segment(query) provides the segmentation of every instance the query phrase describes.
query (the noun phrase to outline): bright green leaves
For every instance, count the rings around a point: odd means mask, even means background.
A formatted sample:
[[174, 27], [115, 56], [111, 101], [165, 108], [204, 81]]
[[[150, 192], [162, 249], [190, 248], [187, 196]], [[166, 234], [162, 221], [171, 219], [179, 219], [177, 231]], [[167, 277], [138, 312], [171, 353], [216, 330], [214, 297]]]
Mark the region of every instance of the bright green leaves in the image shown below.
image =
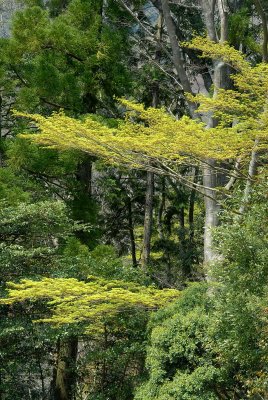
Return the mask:
[[28, 192], [30, 184], [29, 183], [25, 177], [17, 176], [11, 169], [7, 168], [0, 168], [0, 200], [2, 204], [1, 211], [3, 211], [3, 204], [8, 205], [13, 205], [17, 204], [22, 201], [23, 202], [27, 202], [30, 198], [30, 193]]
[[68, 117], [61, 113], [56, 113], [47, 118], [36, 115], [27, 116], [37, 123], [40, 134], [28, 136], [35, 142], [47, 146], [53, 146], [62, 149], [78, 149], [84, 152], [103, 158], [110, 163], [127, 165], [133, 168], [147, 168], [153, 164], [158, 172], [168, 171], [173, 163], [196, 165], [205, 159], [212, 158], [220, 161], [238, 158], [242, 159], [248, 157], [252, 150], [255, 138], [259, 138], [261, 148], [266, 148], [268, 134], [267, 127], [266, 96], [268, 85], [267, 65], [261, 64], [252, 68], [240, 52], [224, 43], [215, 43], [203, 38], [195, 38], [187, 47], [200, 49], [204, 57], [216, 58], [230, 65], [238, 71], [233, 77], [237, 90], [219, 90], [216, 96], [212, 98], [201, 95], [193, 96], [189, 95], [190, 100], [197, 103], [205, 121], [208, 115], [214, 115], [218, 120], [218, 125], [214, 128], [206, 129], [205, 123], [185, 116], [178, 120], [167, 114], [163, 109], [145, 108], [141, 105], [123, 99], [119, 101], [128, 109], [125, 120], [112, 128], [90, 116], [86, 117], [82, 122]]
[[59, 278], [55, 279], [45, 278], [39, 281], [22, 280], [20, 284], [8, 283], [8, 298], [1, 301], [2, 304], [11, 304], [17, 302], [22, 302], [26, 300], [37, 301], [38, 299], [49, 300], [48, 305], [52, 306], [53, 314], [50, 318], [43, 318], [41, 321], [57, 324], [65, 324], [94, 321], [94, 327], [87, 326], [87, 331], [94, 330], [101, 327], [105, 316], [110, 317], [119, 312], [130, 312], [133, 307], [140, 307], [152, 310], [167, 303], [180, 295], [177, 290], [166, 289], [160, 290], [148, 287], [148, 288], [132, 283], [123, 281], [111, 280], [89, 276], [87, 282], [79, 281], [75, 279], [65, 279]]
[[229, 46], [227, 42], [221, 43], [216, 43], [206, 38], [200, 37], [196, 37], [189, 43], [183, 43], [182, 45], [189, 48], [194, 49], [199, 49], [202, 53], [201, 57], [209, 58], [215, 60], [221, 60], [226, 63], [232, 66], [235, 70], [239, 71], [244, 72], [250, 71], [250, 64], [246, 60], [244, 55], [240, 52], [234, 49], [233, 47]]
[[[251, 133], [235, 134], [234, 129], [219, 127], [207, 130], [204, 124], [188, 117], [177, 120], [167, 114], [162, 110], [151, 108], [144, 110], [142, 106], [134, 103], [123, 101], [127, 106], [135, 112], [116, 128], [110, 128], [89, 116], [83, 122], [67, 117], [63, 113], [55, 114], [47, 118], [36, 115], [27, 116], [36, 122], [40, 132], [39, 134], [26, 136], [35, 142], [47, 146], [57, 147], [61, 149], [78, 149], [84, 152], [104, 158], [110, 163], [118, 163], [136, 168], [142, 168], [152, 162], [167, 163], [183, 163], [196, 164], [204, 158], [213, 158], [220, 160], [246, 155], [251, 151], [254, 138]], [[144, 123], [135, 123], [137, 118]]]

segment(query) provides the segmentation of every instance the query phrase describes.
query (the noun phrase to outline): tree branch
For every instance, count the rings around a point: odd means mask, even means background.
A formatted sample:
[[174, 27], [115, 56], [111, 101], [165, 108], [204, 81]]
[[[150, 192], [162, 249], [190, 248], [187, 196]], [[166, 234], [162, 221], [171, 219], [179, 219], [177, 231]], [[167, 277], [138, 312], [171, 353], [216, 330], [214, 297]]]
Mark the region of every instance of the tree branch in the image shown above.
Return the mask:
[[262, 46], [263, 52], [263, 62], [267, 63], [268, 61], [268, 47], [267, 49], [268, 41], [268, 36], [267, 19], [266, 15], [261, 3], [261, 0], [253, 0], [257, 10], [260, 16], [262, 21], [263, 33], [263, 42]]

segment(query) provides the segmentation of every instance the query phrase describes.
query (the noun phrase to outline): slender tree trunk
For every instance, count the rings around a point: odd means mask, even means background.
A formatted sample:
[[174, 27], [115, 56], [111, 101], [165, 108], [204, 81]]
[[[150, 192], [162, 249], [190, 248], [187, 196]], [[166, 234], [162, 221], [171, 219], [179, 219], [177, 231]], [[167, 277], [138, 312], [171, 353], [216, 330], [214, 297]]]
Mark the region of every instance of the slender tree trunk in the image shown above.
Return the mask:
[[[212, 231], [214, 227], [218, 225], [218, 219], [217, 214], [219, 210], [219, 206], [217, 200], [214, 189], [218, 185], [214, 168], [215, 164], [215, 160], [205, 160], [207, 164], [203, 171], [204, 177], [203, 184], [204, 182], [205, 210], [206, 210], [204, 236], [204, 257], [206, 262], [210, 262], [214, 260], [216, 256], [213, 246], [212, 239]], [[207, 28], [207, 32], [210, 39], [214, 41], [219, 41], [223, 42], [227, 40], [228, 28], [228, 13], [227, 0], [200, 0], [205, 24]], [[168, 0], [160, 0], [161, 7], [157, 8], [162, 10], [164, 18], [172, 52], [172, 60], [183, 90], [186, 93], [192, 93], [192, 89], [190, 81], [185, 70], [183, 55], [176, 32], [176, 26], [171, 13]], [[219, 61], [214, 63], [214, 96], [216, 96], [218, 88], [226, 87], [226, 81], [228, 74], [225, 64]], [[220, 18], [220, 31], [219, 40], [215, 27], [215, 17], [216, 5], [218, 9]], [[194, 118], [199, 117], [196, 112], [196, 105], [188, 101], [190, 115]], [[217, 122], [211, 117], [207, 128], [216, 126]]]
[[216, 0], [201, 0], [201, 2], [203, 13], [205, 23], [207, 30], [208, 37], [212, 40], [216, 42], [217, 40], [217, 36], [215, 26], [215, 12]]
[[[147, 172], [146, 191], [145, 202], [144, 225], [143, 244], [142, 248], [142, 252], [141, 265], [144, 270], [148, 264], [150, 260], [151, 246], [151, 242], [153, 223], [153, 207], [154, 185], [154, 174], [151, 172]], [[152, 92], [152, 107], [157, 107], [159, 102], [159, 84], [156, 80], [153, 85]], [[162, 30], [163, 20], [161, 12], [159, 15], [157, 26], [157, 38], [160, 42], [162, 34]], [[161, 55], [161, 48], [156, 49], [155, 59], [159, 62]]]
[[204, 238], [204, 262], [209, 263], [213, 261], [217, 258], [217, 254], [214, 249], [212, 233], [214, 228], [218, 225], [218, 218], [219, 206], [217, 202], [217, 197], [216, 192], [212, 189], [217, 186], [217, 182], [215, 170], [215, 160], [208, 160], [208, 165], [203, 168], [203, 183], [206, 188], [205, 191], [205, 215]]
[[56, 371], [55, 371], [54, 394], [54, 400], [73, 400], [74, 398], [75, 387], [76, 379], [76, 374], [75, 372], [77, 356], [78, 348], [78, 337], [72, 337], [65, 339], [59, 339], [58, 342]]
[[[258, 157], [258, 153], [257, 149], [259, 141], [256, 137], [253, 149], [251, 154], [251, 158], [248, 171], [248, 177], [245, 188], [244, 193], [239, 211], [242, 214], [244, 214], [247, 208], [249, 202], [251, 190], [252, 190], [253, 178], [257, 175]], [[268, 29], [267, 24], [268, 22], [267, 17], [260, 0], [254, 0], [254, 3], [262, 21], [263, 33], [263, 43], [262, 47], [263, 51], [263, 62], [268, 63]]]
[[268, 46], [267, 48], [268, 42], [268, 36], [267, 17], [261, 2], [260, 0], [255, 0], [253, 1], [260, 16], [262, 21], [263, 33], [263, 42], [262, 46], [263, 56], [263, 61], [267, 63], [268, 61]]
[[[207, 167], [205, 167], [203, 173], [204, 177], [203, 182], [206, 189], [204, 189], [205, 201], [205, 216], [204, 239], [204, 256], [205, 262], [210, 262], [214, 260], [216, 255], [213, 249], [212, 236], [212, 230], [218, 223], [217, 212], [218, 214], [218, 205], [215, 193], [213, 189], [217, 186], [216, 177], [214, 169], [215, 161], [213, 160], [207, 160]], [[168, 2], [168, 0], [161, 0], [162, 9], [172, 50], [174, 64], [184, 92], [188, 93], [192, 93], [191, 85], [184, 68], [183, 61], [182, 52], [179, 46], [177, 37], [175, 24], [172, 18]], [[208, 32], [210, 39], [215, 41], [217, 38], [214, 22], [216, 1], [212, 0], [203, 0], [201, 3], [203, 7], [203, 13]], [[225, 0], [218, 0], [218, 6], [221, 19], [221, 40], [223, 41], [227, 39], [227, 15], [225, 5]], [[216, 63], [214, 77], [215, 95], [222, 77], [222, 73], [224, 65], [221, 63]], [[195, 112], [196, 106], [189, 102], [189, 107], [192, 117], [196, 117]], [[211, 119], [209, 122], [208, 127], [212, 127], [216, 122]]]
[[257, 174], [258, 154], [257, 147], [259, 142], [257, 138], [255, 141], [254, 147], [251, 154], [251, 158], [248, 171], [248, 179], [247, 179], [245, 188], [240, 208], [239, 210], [240, 214], [244, 214], [247, 208], [249, 201], [253, 183], [253, 179]]
[[78, 181], [81, 182], [81, 183], [83, 187], [83, 191], [89, 196], [87, 197], [91, 197], [92, 193], [92, 171], [93, 157], [89, 156], [85, 156], [87, 157], [82, 161], [78, 167], [77, 176]]
[[[170, 43], [172, 51], [173, 63], [180, 81], [183, 91], [187, 93], [192, 93], [191, 84], [185, 70], [183, 54], [181, 49], [179, 43], [176, 33], [176, 26], [172, 17], [171, 12], [169, 5], [169, 0], [161, 0], [161, 4], [163, 15], [165, 22]], [[189, 110], [192, 117], [196, 117], [195, 116], [196, 105], [188, 101]]]

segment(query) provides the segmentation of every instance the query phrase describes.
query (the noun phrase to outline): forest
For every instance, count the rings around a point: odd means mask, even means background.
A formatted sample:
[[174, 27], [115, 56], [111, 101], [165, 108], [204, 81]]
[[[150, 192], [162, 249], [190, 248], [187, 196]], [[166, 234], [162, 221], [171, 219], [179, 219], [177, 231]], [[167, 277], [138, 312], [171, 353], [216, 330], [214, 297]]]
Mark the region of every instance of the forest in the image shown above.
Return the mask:
[[268, 0], [0, 0], [0, 383], [0, 400], [268, 400], [268, 212], [267, 192], [268, 138]]

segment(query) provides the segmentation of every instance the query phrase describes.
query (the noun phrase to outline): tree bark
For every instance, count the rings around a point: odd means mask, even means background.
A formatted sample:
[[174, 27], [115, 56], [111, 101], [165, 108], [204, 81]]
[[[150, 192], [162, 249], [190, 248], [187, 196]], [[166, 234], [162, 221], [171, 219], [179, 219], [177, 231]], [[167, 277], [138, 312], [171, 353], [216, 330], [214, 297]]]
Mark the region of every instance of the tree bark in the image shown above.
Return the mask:
[[216, 0], [201, 0], [201, 5], [203, 12], [204, 20], [207, 30], [208, 37], [212, 40], [216, 42], [217, 40], [217, 35], [215, 27], [215, 23], [214, 19], [215, 13]]
[[268, 62], [268, 46], [267, 48], [268, 40], [268, 36], [267, 19], [266, 14], [264, 10], [262, 5], [261, 0], [254, 0], [254, 3], [258, 12], [260, 16], [262, 21], [263, 33], [263, 42], [262, 46], [263, 52], [263, 62]]
[[[150, 260], [151, 246], [151, 241], [153, 222], [153, 207], [154, 185], [154, 173], [147, 171], [146, 191], [145, 202], [144, 225], [143, 242], [142, 251], [141, 264], [144, 271]], [[159, 82], [155, 81], [153, 85], [152, 92], [152, 107], [157, 107], [159, 102]], [[161, 41], [163, 20], [162, 14], [160, 11], [157, 26], [157, 40]], [[161, 50], [158, 45], [156, 51], [155, 58], [158, 63], [161, 56]]]
[[[182, 51], [179, 45], [179, 42], [176, 33], [176, 27], [174, 21], [172, 17], [171, 12], [169, 5], [168, 0], [161, 0], [162, 11], [165, 22], [170, 43], [172, 51], [173, 63], [182, 86], [183, 91], [186, 93], [192, 93], [191, 85], [185, 69], [183, 55]], [[195, 118], [196, 105], [188, 100], [189, 109], [191, 116]]]
[[[216, 174], [214, 168], [216, 164], [214, 160], [206, 160], [207, 165], [203, 171], [203, 178], [205, 202], [205, 211], [204, 244], [204, 258], [205, 262], [212, 262], [217, 256], [213, 248], [212, 237], [212, 229], [218, 225], [218, 215], [219, 207], [214, 189], [217, 185]], [[184, 68], [183, 61], [182, 52], [179, 46], [176, 34], [176, 29], [167, 0], [161, 0], [162, 9], [172, 50], [174, 65], [185, 93], [192, 93], [191, 85]], [[220, 37], [220, 41], [226, 41], [228, 32], [228, 12], [226, 0], [211, 0], [201, 0], [201, 4], [203, 8], [203, 14], [209, 37], [214, 42], [217, 38], [214, 21], [216, 3], [218, 6], [221, 26]], [[216, 62], [214, 74], [214, 96], [216, 96], [218, 88], [223, 87], [226, 83], [226, 66], [221, 62]], [[196, 106], [188, 102], [191, 116], [195, 118], [197, 117], [195, 112]], [[208, 128], [216, 126], [217, 122], [212, 118], [209, 119]]]
[[75, 372], [77, 356], [78, 348], [78, 337], [72, 337], [65, 339], [59, 339], [58, 342], [56, 372], [55, 370], [54, 396], [54, 400], [73, 400], [75, 390], [76, 376]]
[[[218, 215], [219, 207], [214, 189], [218, 185], [216, 173], [214, 169], [216, 164], [215, 160], [205, 160], [207, 164], [203, 171], [204, 177], [203, 182], [205, 187], [203, 191], [205, 198], [205, 206], [206, 212], [204, 234], [204, 257], [206, 262], [210, 262], [214, 260], [216, 255], [213, 249], [212, 236], [212, 229], [218, 225]], [[170, 44], [172, 52], [172, 60], [182, 88], [185, 93], [193, 93], [190, 80], [187, 75], [185, 68], [183, 55], [176, 32], [176, 26], [170, 9], [168, 0], [163, 0], [155, 1], [153, 3], [163, 15]], [[203, 15], [209, 38], [213, 41], [218, 41], [222, 42], [227, 41], [228, 35], [228, 18], [229, 12], [226, 0], [200, 0]], [[216, 96], [219, 88], [226, 87], [227, 78], [229, 74], [225, 64], [220, 61], [214, 63], [214, 96]], [[197, 105], [187, 100], [190, 116], [196, 119], [200, 117], [196, 112]], [[215, 26], [215, 17], [216, 5], [218, 9], [220, 18], [220, 34], [218, 38]], [[216, 126], [217, 121], [212, 118], [209, 118], [208, 128]]]
[[77, 179], [81, 184], [83, 188], [84, 193], [86, 193], [90, 198], [92, 195], [92, 175], [93, 157], [87, 155], [85, 158], [78, 166], [77, 175], [76, 173]]
[[219, 206], [217, 200], [217, 193], [213, 190], [217, 185], [216, 173], [214, 167], [216, 162], [213, 160], [207, 160], [207, 166], [203, 168], [203, 183], [206, 189], [204, 189], [205, 195], [205, 214], [204, 237], [204, 262], [209, 263], [213, 261], [217, 258], [217, 254], [214, 249], [213, 242], [212, 232], [214, 228], [218, 225], [218, 218]]
[[240, 214], [244, 214], [247, 208], [249, 201], [253, 183], [253, 179], [257, 174], [258, 154], [257, 148], [259, 141], [257, 138], [255, 141], [254, 147], [251, 154], [251, 158], [248, 171], [248, 179], [247, 179], [245, 188], [240, 208], [239, 210]]
[[[203, 180], [205, 200], [205, 214], [204, 237], [204, 262], [208, 264], [216, 260], [218, 256], [213, 244], [213, 230], [218, 224], [218, 214], [220, 207], [217, 200], [217, 194], [213, 189], [218, 186], [217, 174], [215, 169], [216, 161], [212, 159], [206, 160], [206, 165], [203, 169]], [[213, 96], [216, 96], [219, 88], [227, 87], [228, 73], [226, 65], [220, 61], [216, 61], [214, 64], [214, 91]], [[228, 12], [226, 0], [217, 0], [220, 19], [220, 28], [221, 26], [219, 42], [224, 42], [228, 39]], [[215, 42], [215, 30], [213, 27], [213, 14], [215, 11], [215, 1], [210, 2], [210, 10], [209, 12], [208, 1], [204, 0], [202, 1], [203, 9], [203, 13], [208, 32], [209, 38]], [[211, 128], [217, 126], [217, 121], [211, 116], [206, 127]]]

